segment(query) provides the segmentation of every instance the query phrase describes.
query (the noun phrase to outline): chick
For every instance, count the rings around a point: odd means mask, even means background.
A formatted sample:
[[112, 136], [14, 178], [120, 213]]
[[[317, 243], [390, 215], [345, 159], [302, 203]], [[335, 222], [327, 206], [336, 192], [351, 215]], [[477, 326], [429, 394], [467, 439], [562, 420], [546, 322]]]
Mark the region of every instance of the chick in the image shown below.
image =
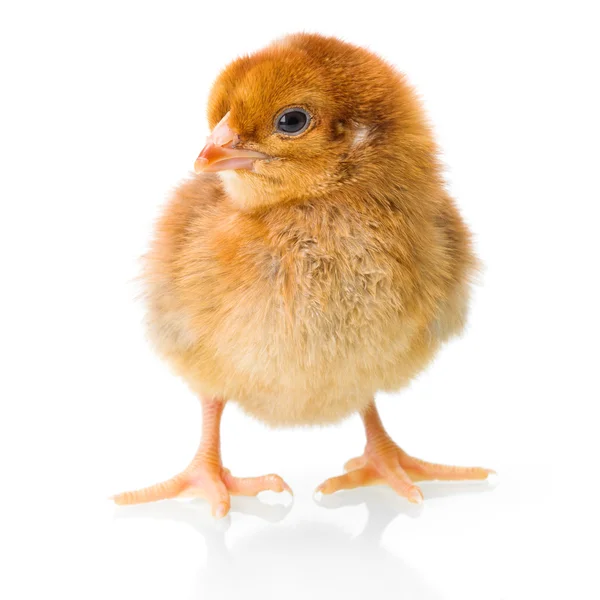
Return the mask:
[[277, 41], [257, 53], [237, 59], [219, 75], [209, 96], [208, 119], [212, 132], [195, 163], [196, 176], [179, 186], [160, 218], [144, 270], [148, 311], [148, 329], [155, 348], [200, 398], [203, 415], [202, 439], [197, 453], [186, 470], [165, 482], [113, 497], [117, 504], [131, 504], [181, 496], [201, 496], [208, 500], [216, 518], [228, 513], [231, 494], [254, 495], [264, 490], [292, 491], [278, 475], [238, 479], [222, 466], [220, 451], [220, 419], [226, 401], [236, 401], [245, 412], [272, 426], [334, 423], [356, 412], [362, 416], [367, 438], [364, 454], [347, 462], [345, 474], [327, 480], [316, 489], [325, 494], [364, 485], [385, 483], [413, 503], [424, 500], [417, 480], [485, 479], [491, 470], [437, 465], [414, 458], [398, 447], [385, 431], [373, 400], [377, 391], [399, 391], [427, 366], [444, 342], [462, 331], [468, 310], [470, 281], [477, 266], [468, 230], [445, 189], [435, 143], [416, 96], [401, 74], [373, 53], [333, 38], [298, 33]]

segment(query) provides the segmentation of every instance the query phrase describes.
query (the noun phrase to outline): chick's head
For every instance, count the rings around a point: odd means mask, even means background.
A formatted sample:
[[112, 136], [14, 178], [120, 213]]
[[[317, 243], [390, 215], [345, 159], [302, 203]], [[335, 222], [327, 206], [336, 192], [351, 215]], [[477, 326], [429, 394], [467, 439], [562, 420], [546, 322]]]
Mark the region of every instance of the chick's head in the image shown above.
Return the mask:
[[349, 185], [357, 186], [375, 184], [391, 177], [390, 172], [408, 177], [430, 167], [435, 170], [434, 148], [418, 102], [400, 74], [374, 54], [336, 39], [307, 34], [296, 34], [282, 39], [255, 54], [239, 58], [224, 69], [214, 84], [208, 103], [208, 121], [212, 132], [195, 165], [196, 171], [218, 172], [230, 198], [242, 208], [250, 210], [290, 200], [321, 196]]

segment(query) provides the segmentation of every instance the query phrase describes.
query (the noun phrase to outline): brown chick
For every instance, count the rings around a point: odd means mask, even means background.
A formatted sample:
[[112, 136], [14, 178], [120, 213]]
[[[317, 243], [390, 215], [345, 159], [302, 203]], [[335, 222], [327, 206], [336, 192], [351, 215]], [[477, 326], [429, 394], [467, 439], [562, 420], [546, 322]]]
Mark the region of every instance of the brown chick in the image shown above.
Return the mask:
[[254, 495], [264, 490], [290, 490], [278, 475], [237, 479], [221, 464], [219, 435], [221, 415], [226, 401], [236, 401], [247, 413], [273, 426], [334, 423], [356, 412], [363, 417], [367, 440], [364, 454], [346, 463], [346, 474], [327, 480], [318, 489], [323, 493], [383, 482], [414, 503], [424, 498], [414, 482], [421, 480], [486, 479], [487, 469], [452, 467], [423, 462], [402, 451], [385, 432], [373, 401], [377, 390], [399, 391], [429, 364], [443, 342], [462, 331], [468, 307], [470, 280], [477, 265], [468, 230], [445, 189], [435, 143], [416, 96], [400, 74], [375, 54], [333, 38], [298, 33], [279, 40], [257, 53], [237, 59], [220, 74], [210, 94], [208, 118], [212, 133], [195, 164], [196, 176], [182, 184], [166, 206], [145, 264], [149, 332], [157, 349], [200, 398], [203, 410], [202, 440], [196, 456], [184, 471], [164, 483], [113, 497], [117, 504], [130, 504], [188, 495], [206, 497], [215, 516], [223, 517], [230, 508], [230, 494]]

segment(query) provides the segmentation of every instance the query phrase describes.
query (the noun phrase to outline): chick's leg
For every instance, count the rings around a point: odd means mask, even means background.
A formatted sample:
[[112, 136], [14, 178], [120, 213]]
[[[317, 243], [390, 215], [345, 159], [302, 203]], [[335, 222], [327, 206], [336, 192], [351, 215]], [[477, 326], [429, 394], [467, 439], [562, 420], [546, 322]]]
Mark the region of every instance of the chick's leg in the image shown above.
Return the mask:
[[112, 497], [115, 503], [121, 505], [137, 504], [178, 497], [202, 497], [210, 503], [213, 516], [221, 519], [230, 511], [230, 495], [254, 496], [263, 491], [269, 490], [277, 492], [287, 491], [291, 494], [291, 489], [280, 476], [271, 474], [259, 477], [241, 478], [232, 476], [229, 470], [222, 466], [220, 450], [220, 423], [224, 405], [223, 400], [201, 398], [203, 416], [202, 437], [200, 445], [193, 459], [187, 468], [172, 478], [162, 482], [139, 490], [125, 492]]
[[413, 483], [425, 480], [485, 480], [493, 471], [477, 467], [459, 467], [430, 463], [410, 456], [395, 444], [385, 430], [373, 401], [362, 416], [367, 438], [364, 454], [347, 462], [345, 466], [345, 474], [337, 477], [329, 478], [315, 490], [324, 494], [331, 494], [337, 491], [369, 485], [387, 484], [399, 494], [414, 503], [421, 503], [423, 499], [422, 491]]

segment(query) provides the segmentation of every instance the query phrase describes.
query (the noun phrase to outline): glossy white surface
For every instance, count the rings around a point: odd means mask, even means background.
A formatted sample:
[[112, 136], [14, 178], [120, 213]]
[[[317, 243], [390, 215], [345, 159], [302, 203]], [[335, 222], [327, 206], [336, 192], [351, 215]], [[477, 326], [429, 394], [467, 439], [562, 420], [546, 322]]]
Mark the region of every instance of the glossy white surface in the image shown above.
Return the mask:
[[[0, 502], [1, 598], [123, 599], [386, 598], [493, 600], [592, 598], [597, 594], [598, 487], [599, 243], [598, 145], [600, 139], [597, 58], [600, 54], [593, 3], [369, 2], [355, 6], [312, 2], [193, 2], [16, 2], [1, 8], [0, 36], [3, 64], [0, 245], [2, 259], [0, 415]], [[207, 134], [203, 111], [213, 76], [227, 61], [288, 31], [303, 29], [340, 35], [379, 52], [402, 69], [422, 95], [448, 166], [449, 187], [476, 236], [477, 249], [486, 266], [465, 336], [447, 347], [428, 371], [401, 394], [377, 399], [385, 425], [404, 449], [427, 460], [495, 468], [499, 474], [498, 486], [424, 484], [426, 504], [419, 510], [383, 489], [360, 490], [315, 504], [311, 490], [362, 451], [364, 439], [358, 418], [330, 428], [271, 431], [228, 406], [223, 421], [224, 461], [238, 475], [279, 472], [296, 493], [292, 508], [236, 499], [230, 519], [215, 525], [202, 502], [171, 502], [132, 508], [114, 508], [106, 496], [171, 476], [186, 465], [198, 443], [201, 415], [197, 401], [152, 353], [145, 341], [134, 279], [155, 218], [170, 188], [189, 172]]]

